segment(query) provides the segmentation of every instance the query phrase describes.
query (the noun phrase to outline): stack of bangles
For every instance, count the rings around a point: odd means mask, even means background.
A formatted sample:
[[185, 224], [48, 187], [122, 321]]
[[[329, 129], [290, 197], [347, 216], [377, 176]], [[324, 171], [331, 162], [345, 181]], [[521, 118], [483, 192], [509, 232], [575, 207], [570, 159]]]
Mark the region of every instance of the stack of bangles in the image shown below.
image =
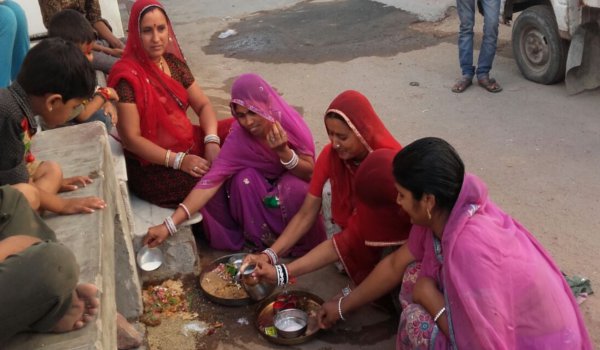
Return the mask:
[[264, 249], [261, 253], [266, 255], [272, 265], [276, 265], [278, 262], [278, 257], [276, 253], [270, 248]]
[[217, 143], [215, 144], [220, 145], [220, 139], [218, 135], [213, 134], [209, 134], [204, 137], [204, 144], [213, 143]]
[[286, 162], [280, 159], [280, 163], [287, 169], [290, 170], [294, 169], [299, 163], [299, 158], [295, 151], [292, 148], [291, 153], [292, 151], [292, 156], [290, 160]]
[[[176, 170], [180, 170], [182, 164], [184, 159], [187, 154], [184, 152], [179, 152], [177, 153], [176, 153], [172, 168]], [[169, 148], [166, 152], [164, 165], [166, 166], [164, 167], [169, 167], [171, 151]]]
[[167, 216], [163, 222], [166, 227], [168, 231], [170, 236], [172, 236], [177, 232], [177, 228], [171, 216]]
[[289, 276], [287, 268], [284, 264], [276, 264], [278, 265], [274, 265], [276, 271], [277, 281], [277, 285], [280, 286], [286, 285], [289, 281]]

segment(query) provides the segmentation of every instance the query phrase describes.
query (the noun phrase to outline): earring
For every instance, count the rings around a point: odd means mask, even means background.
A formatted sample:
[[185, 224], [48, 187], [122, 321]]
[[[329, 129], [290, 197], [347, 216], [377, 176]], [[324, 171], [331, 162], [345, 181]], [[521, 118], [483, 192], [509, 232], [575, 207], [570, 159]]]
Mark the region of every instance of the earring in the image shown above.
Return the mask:
[[432, 217], [429, 209], [427, 209], [428, 220], [431, 220]]

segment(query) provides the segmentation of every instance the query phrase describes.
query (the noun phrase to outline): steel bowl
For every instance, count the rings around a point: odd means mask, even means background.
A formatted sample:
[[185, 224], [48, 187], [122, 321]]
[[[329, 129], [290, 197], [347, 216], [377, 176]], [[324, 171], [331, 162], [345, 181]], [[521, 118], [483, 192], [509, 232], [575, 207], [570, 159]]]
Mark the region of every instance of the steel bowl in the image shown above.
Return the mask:
[[255, 301], [259, 301], [265, 298], [271, 294], [274, 290], [276, 286], [272, 284], [262, 281], [257, 278], [252, 276], [252, 274], [256, 268], [256, 264], [251, 264], [246, 266], [244, 270], [240, 271], [241, 275], [240, 281], [242, 285], [250, 297]]
[[304, 335], [306, 331], [308, 322], [308, 317], [307, 313], [299, 309], [285, 309], [278, 312], [274, 317], [274, 325], [277, 330], [277, 335], [283, 338], [296, 338]]
[[138, 251], [137, 256], [137, 261], [138, 265], [142, 270], [147, 271], [152, 271], [158, 269], [162, 265], [163, 261], [163, 256], [162, 251], [158, 248], [149, 248], [146, 244]]

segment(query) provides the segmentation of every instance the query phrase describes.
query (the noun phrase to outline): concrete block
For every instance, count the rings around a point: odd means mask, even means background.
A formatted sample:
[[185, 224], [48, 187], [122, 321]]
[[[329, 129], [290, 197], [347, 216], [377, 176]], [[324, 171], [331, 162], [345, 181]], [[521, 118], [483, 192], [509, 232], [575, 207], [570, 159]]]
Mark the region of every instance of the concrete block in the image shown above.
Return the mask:
[[161, 244], [160, 248], [163, 254], [164, 260], [163, 264], [157, 270], [151, 271], [144, 271], [140, 270], [141, 276], [143, 282], [157, 282], [177, 276], [175, 275], [199, 274], [198, 259], [198, 255], [195, 240], [190, 226], [180, 228], [178, 232]]

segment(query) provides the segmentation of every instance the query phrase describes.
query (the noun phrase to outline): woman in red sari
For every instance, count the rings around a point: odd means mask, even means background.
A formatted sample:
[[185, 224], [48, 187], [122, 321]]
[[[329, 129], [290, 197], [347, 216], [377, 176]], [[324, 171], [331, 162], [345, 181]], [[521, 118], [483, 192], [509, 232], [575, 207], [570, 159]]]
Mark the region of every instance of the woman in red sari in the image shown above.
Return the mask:
[[[406, 215], [400, 215], [395, 205], [394, 182], [392, 176], [392, 158], [401, 147], [385, 127], [365, 96], [356, 91], [345, 91], [333, 100], [325, 115], [325, 124], [331, 143], [325, 146], [317, 160], [308, 193], [302, 207], [273, 245], [262, 254], [249, 256], [245, 262], [257, 261], [260, 265], [254, 275], [279, 284], [286, 283], [290, 276], [298, 276], [318, 269], [340, 259], [354, 284], [359, 284], [370, 272], [380, 259], [384, 248], [401, 245], [407, 238], [411, 225]], [[343, 230], [288, 265], [277, 265], [278, 255], [284, 254], [298, 241], [317, 218], [321, 207], [323, 187], [328, 179], [331, 183], [332, 199], [332, 218]], [[282, 281], [282, 270], [285, 275]]]
[[[139, 0], [134, 3], [131, 11], [127, 44], [122, 58], [113, 67], [107, 84], [117, 90], [120, 100], [118, 104], [119, 122], [117, 127], [126, 155], [129, 188], [137, 196], [156, 205], [174, 208], [182, 201], [208, 169], [219, 152], [222, 139], [226, 136], [233, 118], [218, 122], [209, 100], [195, 80], [186, 63], [163, 6], [156, 0]], [[192, 107], [200, 121], [200, 126], [191, 124], [186, 114], [188, 107]]]

